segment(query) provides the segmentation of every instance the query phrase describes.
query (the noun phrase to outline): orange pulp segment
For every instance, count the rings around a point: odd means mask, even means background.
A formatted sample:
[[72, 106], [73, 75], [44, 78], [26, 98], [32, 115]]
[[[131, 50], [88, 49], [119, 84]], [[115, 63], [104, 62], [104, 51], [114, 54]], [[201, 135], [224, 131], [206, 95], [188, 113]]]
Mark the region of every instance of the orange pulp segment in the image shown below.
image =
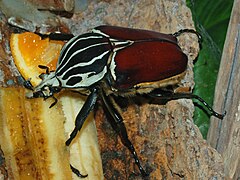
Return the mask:
[[61, 41], [57, 41], [49, 40], [49, 38], [43, 39], [41, 39], [41, 37], [34, 33], [30, 32], [24, 32], [26, 33], [17, 34], [13, 34], [11, 35], [10, 44], [11, 51], [16, 65], [21, 74], [24, 78], [26, 80], [30, 80], [33, 86], [34, 86], [38, 85], [41, 81], [42, 80], [38, 77], [40, 74], [45, 72], [45, 70], [39, 68], [38, 65], [43, 65], [49, 67], [50, 72], [51, 71], [56, 69], [56, 67], [58, 59], [61, 49], [64, 44], [65, 43]]

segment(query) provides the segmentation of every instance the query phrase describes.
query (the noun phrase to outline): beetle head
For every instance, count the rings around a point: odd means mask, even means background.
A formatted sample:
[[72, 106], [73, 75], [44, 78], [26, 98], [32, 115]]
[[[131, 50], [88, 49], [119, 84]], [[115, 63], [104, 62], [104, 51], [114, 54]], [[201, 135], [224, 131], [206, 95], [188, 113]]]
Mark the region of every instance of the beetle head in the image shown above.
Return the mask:
[[41, 97], [45, 99], [46, 99], [53, 96], [53, 95], [61, 90], [61, 86], [60, 82], [56, 77], [54, 72], [51, 72], [48, 74], [41, 75], [42, 82], [38, 85], [35, 87], [29, 88], [29, 81], [26, 82], [27, 88], [33, 90], [25, 95], [29, 98], [36, 98]]

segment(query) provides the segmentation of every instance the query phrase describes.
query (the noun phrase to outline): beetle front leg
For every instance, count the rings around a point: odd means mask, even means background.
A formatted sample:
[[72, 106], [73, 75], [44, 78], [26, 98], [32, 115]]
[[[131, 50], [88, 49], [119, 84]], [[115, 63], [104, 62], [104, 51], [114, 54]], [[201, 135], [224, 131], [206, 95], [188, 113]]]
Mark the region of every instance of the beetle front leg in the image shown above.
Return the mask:
[[133, 156], [134, 160], [140, 171], [142, 176], [145, 177], [149, 175], [144, 169], [141, 164], [135, 149], [133, 145], [129, 139], [128, 136], [126, 128], [124, 124], [122, 116], [120, 114], [116, 108], [114, 108], [114, 107], [109, 96], [106, 96], [104, 92], [103, 91], [100, 93], [104, 105], [106, 109], [111, 117], [111, 118], [108, 119], [113, 128], [120, 137], [122, 142], [129, 150]]
[[[98, 88], [93, 88], [91, 92], [89, 96], [88, 96], [86, 101], [78, 114], [75, 121], [75, 125], [74, 129], [71, 133], [69, 139], [65, 143], [68, 147], [72, 141], [76, 136], [78, 132], [79, 131], [80, 131], [87, 117], [93, 108], [96, 102], [98, 95]], [[86, 175], [82, 175], [79, 171], [79, 170], [74, 167], [70, 164], [70, 167], [73, 173], [75, 173], [77, 176], [83, 178], [88, 176]]]
[[89, 96], [88, 96], [86, 101], [78, 114], [75, 121], [75, 127], [73, 131], [71, 133], [69, 138], [66, 142], [66, 145], [69, 146], [72, 141], [76, 136], [78, 132], [79, 131], [80, 131], [87, 117], [93, 108], [96, 102], [98, 95], [98, 88], [93, 88], [91, 92]]

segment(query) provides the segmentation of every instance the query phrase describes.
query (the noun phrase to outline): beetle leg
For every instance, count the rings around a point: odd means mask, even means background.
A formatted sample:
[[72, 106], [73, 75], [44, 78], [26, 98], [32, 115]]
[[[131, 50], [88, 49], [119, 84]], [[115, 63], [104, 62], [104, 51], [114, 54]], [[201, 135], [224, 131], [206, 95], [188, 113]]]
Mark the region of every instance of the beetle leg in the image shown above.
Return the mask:
[[177, 37], [184, 33], [191, 33], [196, 35], [197, 36], [200, 49], [202, 48], [202, 35], [193, 29], [180, 29], [179, 31], [172, 34], [173, 36]]
[[33, 85], [31, 83], [30, 79], [27, 80], [23, 82], [25, 83], [23, 83], [24, 87], [28, 89], [33, 91]]
[[133, 145], [129, 139], [128, 136], [126, 128], [124, 124], [123, 119], [119, 112], [118, 111], [112, 104], [113, 104], [111, 101], [110, 97], [105, 95], [105, 94], [102, 90], [101, 93], [101, 97], [104, 105], [109, 114], [112, 118], [110, 118], [108, 119], [113, 128], [120, 137], [122, 142], [129, 150], [133, 156], [134, 160], [140, 171], [142, 176], [145, 177], [149, 175], [149, 173], [147, 173], [141, 165], [141, 164], [135, 149]]
[[85, 93], [75, 90], [71, 90], [71, 92], [79, 94], [82, 96], [89, 96], [87, 95], [89, 94]]
[[180, 30], [172, 34], [173, 36], [177, 37], [184, 33], [190, 33], [194, 34], [198, 37], [198, 41], [200, 45], [202, 41], [202, 37], [201, 34], [196, 31], [193, 29], [180, 29]]
[[[46, 70], [46, 73], [44, 74], [49, 74], [50, 73], [49, 68], [48, 66], [42, 65], [38, 65], [39, 68], [42, 69]], [[41, 75], [40, 74], [40, 76], [41, 76]]]
[[50, 106], [49, 108], [51, 108], [57, 104], [58, 100], [55, 96], [51, 96], [54, 100], [54, 101]]
[[52, 40], [67, 41], [74, 37], [74, 35], [72, 34], [58, 33], [53, 33], [47, 34], [35, 33], [38, 35], [43, 39], [50, 38], [48, 39]]
[[69, 139], [65, 143], [68, 147], [72, 141], [75, 137], [77, 135], [78, 131], [80, 131], [87, 117], [93, 108], [96, 102], [98, 95], [98, 88], [93, 88], [89, 96], [87, 97], [86, 101], [78, 114], [75, 121], [75, 127], [73, 131], [71, 133]]
[[[86, 119], [90, 112], [93, 108], [96, 102], [98, 95], [98, 88], [94, 88], [93, 90], [92, 88], [91, 94], [88, 96], [86, 101], [78, 114], [75, 121], [75, 127], [73, 131], [71, 133], [69, 139], [65, 143], [68, 147], [72, 141], [76, 136], [78, 132], [79, 131], [80, 131]], [[83, 178], [88, 176], [86, 175], [82, 175], [79, 171], [79, 170], [74, 167], [70, 164], [70, 167], [73, 173], [75, 173], [77, 176]]]
[[190, 93], [175, 93], [170, 91], [158, 90], [160, 89], [156, 90], [155, 90], [149, 93], [148, 95], [152, 97], [164, 100], [173, 100], [185, 98], [188, 99], [195, 99], [202, 103], [210, 112], [211, 114], [212, 115], [220, 119], [223, 119], [226, 113], [225, 111], [223, 114], [218, 113], [212, 109], [212, 107], [204, 100], [200, 97], [194, 94]]
[[89, 175], [82, 175], [79, 171], [79, 170], [75, 168], [70, 164], [70, 167], [73, 173], [77, 175], [78, 177], [83, 178], [87, 177]]

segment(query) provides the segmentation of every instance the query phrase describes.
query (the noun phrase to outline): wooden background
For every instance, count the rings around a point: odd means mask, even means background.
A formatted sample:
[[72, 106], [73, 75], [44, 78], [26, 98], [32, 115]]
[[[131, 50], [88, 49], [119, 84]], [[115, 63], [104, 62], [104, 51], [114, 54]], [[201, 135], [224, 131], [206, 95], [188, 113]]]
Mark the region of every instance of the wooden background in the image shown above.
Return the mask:
[[224, 47], [218, 78], [216, 86], [215, 97], [215, 102], [214, 102], [216, 110], [226, 110], [227, 112], [226, 116], [222, 122], [214, 118], [211, 119], [211, 124], [208, 135], [208, 141], [212, 147], [213, 147], [222, 155], [224, 163], [224, 170], [226, 174], [226, 179], [240, 179], [240, 95], [240, 40], [240, 0], [235, 0], [233, 7], [231, 18], [229, 25]]

